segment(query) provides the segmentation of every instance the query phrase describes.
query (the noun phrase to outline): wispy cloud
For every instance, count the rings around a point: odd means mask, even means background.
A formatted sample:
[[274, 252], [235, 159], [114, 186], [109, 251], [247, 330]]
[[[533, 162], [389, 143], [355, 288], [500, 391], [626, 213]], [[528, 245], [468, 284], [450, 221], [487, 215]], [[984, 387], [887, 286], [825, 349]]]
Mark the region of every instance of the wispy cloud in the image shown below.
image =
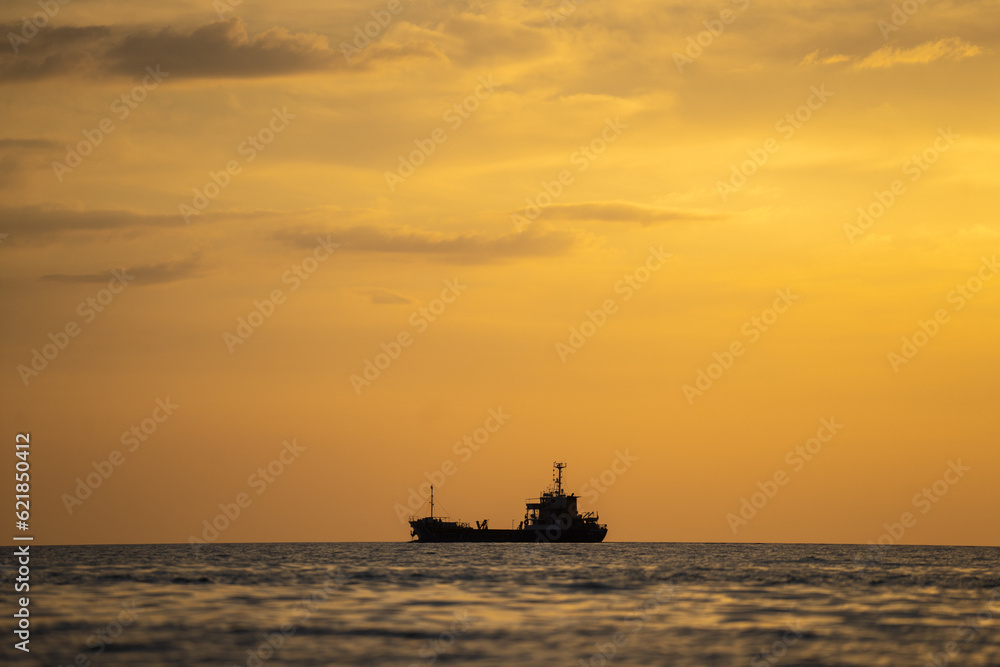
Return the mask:
[[370, 303], [378, 305], [396, 305], [409, 304], [415, 302], [409, 298], [392, 291], [381, 288], [366, 288], [364, 289], [359, 289], [358, 292], [369, 297]]
[[139, 226], [176, 227], [183, 226], [183, 219], [175, 214], [153, 214], [127, 210], [81, 210], [35, 206], [13, 208], [0, 208], [0, 218], [3, 230], [22, 236], [34, 236], [63, 231], [85, 231], [118, 230]]
[[15, 138], [4, 138], [0, 140], [0, 150], [5, 149], [57, 149], [62, 147], [59, 143], [51, 140], [34, 138], [25, 138], [21, 139]]
[[0, 189], [11, 189], [19, 185], [27, 180], [27, 172], [35, 168], [48, 165], [44, 163], [43, 157], [46, 152], [51, 152], [59, 149], [60, 145], [56, 142], [51, 140], [38, 138], [0, 138]]
[[899, 65], [925, 64], [940, 60], [958, 61], [981, 54], [982, 50], [978, 47], [957, 37], [950, 37], [924, 43], [909, 49], [900, 49], [887, 45], [872, 53], [854, 65], [858, 69], [868, 69], [887, 68]]
[[[105, 234], [115, 232], [127, 232], [134, 233], [159, 229], [186, 227], [182, 217], [175, 213], [163, 214], [120, 209], [102, 209], [84, 210], [36, 206], [20, 207], [0, 207], [0, 231], [8, 233], [16, 242], [40, 245], [56, 242], [65, 235], [94, 234]], [[270, 217], [276, 215], [275, 211], [251, 210], [247, 211], [229, 211], [207, 212], [199, 216], [199, 222], [208, 222], [226, 219], [246, 220]]]
[[554, 204], [546, 208], [545, 215], [550, 219], [626, 222], [638, 223], [644, 226], [660, 223], [675, 222], [695, 222], [719, 220], [729, 216], [725, 214], [696, 209], [664, 208], [640, 205], [626, 202], [611, 201], [613, 202], [591, 202], [571, 204]]
[[[135, 285], [147, 285], [174, 282], [199, 276], [207, 271], [199, 253], [189, 258], [159, 263], [130, 266], [122, 270], [135, 277]], [[104, 272], [90, 273], [61, 273], [47, 274], [40, 277], [40, 281], [49, 282], [72, 283], [107, 283], [111, 275], [110, 270]]]
[[[491, 236], [480, 232], [448, 233], [408, 228], [361, 225], [346, 228], [322, 230], [321, 235], [329, 235], [341, 245], [340, 252], [363, 252], [426, 255], [452, 262], [485, 263], [497, 260], [524, 257], [553, 256], [567, 253], [579, 241], [579, 233], [571, 230], [549, 230], [534, 226], [524, 232]], [[284, 231], [274, 234], [275, 238], [295, 246], [311, 247], [320, 233], [315, 231]]]
[[850, 56], [839, 53], [821, 57], [819, 49], [807, 54], [799, 64], [801, 65], [820, 64], [835, 64], [851, 60]]

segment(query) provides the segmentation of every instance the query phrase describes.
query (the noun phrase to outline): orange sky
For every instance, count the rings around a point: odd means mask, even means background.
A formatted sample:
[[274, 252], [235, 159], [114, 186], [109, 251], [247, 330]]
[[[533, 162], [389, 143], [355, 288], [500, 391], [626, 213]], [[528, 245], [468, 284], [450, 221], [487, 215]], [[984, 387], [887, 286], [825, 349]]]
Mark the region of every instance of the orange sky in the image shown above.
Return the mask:
[[[549, 481], [553, 460], [567, 460], [566, 484], [609, 524], [609, 541], [868, 542], [911, 513], [899, 542], [1000, 545], [987, 509], [1000, 505], [997, 471], [1000, 282], [998, 272], [998, 6], [994, 3], [927, 4], [893, 18], [892, 3], [719, 2], [712, 4], [517, 2], [247, 3], [171, 2], [147, 8], [97, 0], [72, 0], [34, 31], [22, 24], [39, 6], [25, 1], [1, 9], [0, 110], [0, 286], [3, 420], [7, 433], [32, 432], [32, 530], [40, 543], [183, 542], [227, 508], [235, 515], [216, 541], [406, 541], [407, 497], [436, 476], [439, 512], [505, 527]], [[108, 474], [96, 489], [74, 489], [97, 468]]]

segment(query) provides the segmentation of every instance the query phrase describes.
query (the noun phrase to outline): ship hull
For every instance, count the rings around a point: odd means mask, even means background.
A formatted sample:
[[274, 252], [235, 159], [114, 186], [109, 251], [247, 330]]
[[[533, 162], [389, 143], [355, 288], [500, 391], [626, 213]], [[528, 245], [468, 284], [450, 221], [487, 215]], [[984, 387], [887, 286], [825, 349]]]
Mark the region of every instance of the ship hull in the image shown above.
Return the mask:
[[598, 522], [597, 512], [579, 512], [577, 502], [579, 497], [574, 493], [564, 494], [562, 483], [562, 471], [567, 464], [556, 462], [554, 466], [553, 485], [541, 493], [538, 499], [526, 500], [524, 519], [516, 529], [488, 529], [487, 520], [477, 521], [475, 529], [468, 523], [434, 515], [434, 486], [430, 485], [430, 515], [420, 518], [410, 516], [411, 535], [417, 542], [492, 543], [598, 543], [603, 541], [607, 533], [607, 526]]
[[607, 532], [606, 528], [580, 529], [572, 529], [560, 530], [554, 527], [548, 531], [544, 529], [481, 529], [461, 527], [429, 527], [411, 524], [417, 541], [438, 543], [447, 542], [469, 543], [473, 542], [492, 543], [516, 543], [539, 542], [566, 543], [598, 543], [603, 541]]

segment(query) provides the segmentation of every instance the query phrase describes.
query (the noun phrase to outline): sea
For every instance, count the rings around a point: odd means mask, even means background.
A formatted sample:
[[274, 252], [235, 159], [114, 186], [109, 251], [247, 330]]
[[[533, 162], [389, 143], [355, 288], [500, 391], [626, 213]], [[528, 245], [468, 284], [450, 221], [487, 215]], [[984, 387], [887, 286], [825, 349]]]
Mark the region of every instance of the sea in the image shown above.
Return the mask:
[[627, 543], [573, 544], [282, 543], [274, 544], [39, 546], [31, 547], [29, 654], [14, 649], [12, 611], [15, 607], [13, 549], [4, 549], [0, 598], [5, 619], [0, 661], [4, 665], [76, 666], [223, 665], [254, 667], [265, 665], [555, 665], [604, 667], [612, 665], [729, 666], [1000, 666], [1000, 548], [865, 545]]

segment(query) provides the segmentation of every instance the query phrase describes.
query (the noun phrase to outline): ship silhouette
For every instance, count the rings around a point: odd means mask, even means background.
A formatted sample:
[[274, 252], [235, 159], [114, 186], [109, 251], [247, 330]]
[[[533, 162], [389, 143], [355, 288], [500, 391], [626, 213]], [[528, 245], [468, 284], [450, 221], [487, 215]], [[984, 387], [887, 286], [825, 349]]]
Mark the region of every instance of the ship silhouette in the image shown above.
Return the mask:
[[492, 529], [488, 527], [487, 520], [477, 521], [475, 528], [467, 523], [434, 516], [433, 486], [431, 487], [430, 514], [425, 517], [410, 517], [411, 535], [418, 542], [565, 542], [569, 543], [590, 542], [602, 542], [607, 532], [607, 524], [600, 524], [598, 514], [594, 512], [580, 513], [577, 508], [578, 495], [563, 493], [562, 472], [567, 463], [554, 462], [553, 484], [540, 494], [539, 498], [527, 500], [524, 518], [518, 528], [506, 529]]

